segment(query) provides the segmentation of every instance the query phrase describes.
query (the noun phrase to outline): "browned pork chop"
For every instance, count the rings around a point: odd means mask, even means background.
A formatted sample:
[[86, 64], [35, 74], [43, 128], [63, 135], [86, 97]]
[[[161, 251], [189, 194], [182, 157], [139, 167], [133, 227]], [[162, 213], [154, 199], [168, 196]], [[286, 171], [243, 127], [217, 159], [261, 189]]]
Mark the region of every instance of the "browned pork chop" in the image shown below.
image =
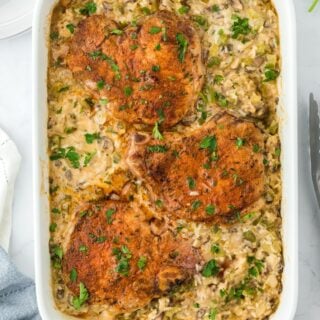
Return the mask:
[[[108, 303], [114, 306], [117, 310], [126, 311], [133, 310], [149, 303], [151, 299], [158, 297], [169, 291], [172, 287], [192, 277], [195, 270], [195, 266], [199, 261], [198, 253], [191, 246], [190, 242], [183, 239], [178, 235], [174, 235], [169, 231], [164, 230], [162, 234], [153, 234], [143, 209], [131, 203], [115, 201], [106, 201], [87, 205], [78, 213], [78, 221], [71, 236], [66, 253], [63, 259], [63, 271], [68, 286], [75, 295], [79, 295], [79, 283], [83, 283], [89, 293], [89, 303]], [[72, 281], [69, 276], [72, 272], [77, 275]]]
[[264, 189], [264, 175], [263, 154], [264, 138], [262, 132], [252, 123], [240, 120], [227, 114], [217, 116], [208, 123], [190, 133], [183, 136], [177, 133], [168, 133], [164, 135], [164, 140], [159, 141], [146, 134], [134, 134], [127, 159], [128, 164], [133, 173], [145, 181], [154, 201], [163, 201], [163, 206], [167, 213], [175, 218], [183, 218], [195, 221], [207, 221], [224, 222], [229, 221], [239, 212], [256, 201], [261, 195]]
[[110, 107], [115, 117], [131, 123], [144, 123], [152, 126], [158, 121], [164, 127], [169, 127], [179, 122], [188, 111], [194, 107], [204, 80], [204, 67], [202, 61], [200, 38], [191, 22], [167, 11], [160, 11], [155, 14], [146, 18], [136, 26], [129, 26], [121, 30], [104, 15], [93, 15], [80, 22], [70, 44], [70, 52], [67, 57], [67, 63], [74, 76], [82, 80], [94, 93], [98, 97], [108, 97]]

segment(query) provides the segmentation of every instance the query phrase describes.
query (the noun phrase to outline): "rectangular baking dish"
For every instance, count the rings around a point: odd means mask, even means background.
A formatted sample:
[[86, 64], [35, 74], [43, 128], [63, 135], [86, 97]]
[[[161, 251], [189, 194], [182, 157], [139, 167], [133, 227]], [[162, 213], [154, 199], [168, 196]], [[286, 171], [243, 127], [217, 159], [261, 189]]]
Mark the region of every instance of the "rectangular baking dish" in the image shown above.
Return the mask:
[[[292, 320], [296, 310], [298, 287], [298, 241], [297, 218], [298, 203], [297, 182], [297, 125], [296, 46], [295, 14], [293, 0], [273, 0], [279, 15], [282, 62], [282, 76], [279, 81], [280, 91], [279, 116], [281, 120], [280, 135], [282, 146], [282, 171], [283, 191], [282, 202], [284, 261], [285, 265], [283, 273], [283, 289], [278, 310], [271, 316], [272, 320]], [[56, 0], [38, 0], [35, 9], [33, 27], [33, 156], [34, 215], [35, 231], [35, 268], [37, 297], [39, 309], [42, 319], [74, 319], [74, 318], [61, 313], [55, 306], [51, 288], [50, 258], [48, 249], [50, 217], [49, 210], [47, 138], [47, 90], [46, 86], [47, 74], [48, 52], [47, 39], [49, 31], [49, 18]]]

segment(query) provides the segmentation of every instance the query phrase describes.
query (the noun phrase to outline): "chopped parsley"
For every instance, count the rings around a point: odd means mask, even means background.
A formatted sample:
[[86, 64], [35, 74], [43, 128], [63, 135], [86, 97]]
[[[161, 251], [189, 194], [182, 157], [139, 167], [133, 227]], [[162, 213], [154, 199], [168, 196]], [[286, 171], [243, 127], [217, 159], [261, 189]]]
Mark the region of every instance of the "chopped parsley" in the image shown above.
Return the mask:
[[98, 90], [102, 90], [104, 87], [106, 83], [104, 83], [106, 82], [102, 79], [98, 81], [97, 84], [97, 88]]
[[220, 7], [216, 4], [212, 6], [211, 9], [212, 12], [219, 12], [220, 11]]
[[199, 15], [196, 15], [192, 17], [192, 20], [197, 23], [199, 27], [203, 28], [205, 30], [209, 29], [208, 28], [208, 23], [207, 19], [203, 16]]
[[264, 82], [266, 82], [273, 81], [277, 79], [279, 75], [279, 71], [278, 71], [275, 69], [270, 67], [266, 67], [264, 71], [264, 78], [265, 76]]
[[132, 87], [126, 86], [124, 89], [124, 93], [126, 97], [128, 97], [132, 95], [133, 91]]
[[58, 40], [59, 38], [59, 33], [56, 31], [54, 31], [50, 33], [50, 39], [53, 40]]
[[243, 238], [248, 241], [251, 242], [256, 242], [256, 237], [254, 233], [250, 230], [246, 231], [243, 234]]
[[60, 159], [68, 159], [70, 162], [72, 167], [75, 168], [79, 168], [80, 166], [80, 155], [76, 152], [74, 147], [69, 147], [65, 148], [59, 148], [54, 150], [50, 157], [51, 162], [52, 161]]
[[161, 199], [157, 199], [155, 202], [155, 204], [158, 208], [162, 208], [163, 206], [163, 201]]
[[129, 274], [130, 268], [129, 261], [132, 257], [132, 255], [128, 247], [124, 245], [120, 248], [122, 249], [117, 248], [113, 248], [112, 252], [115, 256], [118, 262], [115, 271], [123, 276], [128, 276]]
[[199, 200], [194, 200], [196, 201], [192, 202], [191, 207], [192, 210], [194, 211], [198, 209], [202, 204], [203, 203]]
[[210, 260], [205, 264], [201, 273], [202, 275], [203, 276], [207, 278], [215, 276], [218, 274], [220, 270], [218, 265], [217, 264], [216, 260], [212, 259], [213, 260]]
[[72, 35], [73, 34], [75, 30], [75, 26], [71, 23], [69, 24], [67, 24], [66, 27], [69, 31]]
[[200, 149], [208, 149], [210, 153], [216, 151], [217, 147], [217, 141], [215, 136], [207, 136], [201, 140], [200, 145]]
[[219, 57], [215, 56], [211, 57], [208, 60], [207, 64], [208, 68], [212, 68], [214, 66], [219, 66], [221, 62], [221, 59]]
[[95, 13], [96, 13], [97, 8], [95, 3], [93, 2], [90, 2], [86, 3], [84, 7], [79, 10], [80, 14], [85, 15], [91, 15]]
[[205, 211], [207, 215], [214, 215], [215, 213], [215, 206], [211, 204], [210, 204], [206, 206]]
[[235, 143], [238, 149], [244, 146], [245, 144], [245, 139], [241, 138], [242, 137], [238, 137], [237, 136], [236, 141]]
[[90, 153], [88, 153], [90, 152], [86, 153], [83, 164], [84, 167], [88, 166], [88, 165], [92, 159], [96, 154], [96, 151]]
[[238, 16], [234, 16], [233, 18], [234, 20], [233, 24], [231, 28], [232, 34], [232, 38], [234, 39], [238, 39], [240, 35], [248, 35], [251, 31], [251, 27], [249, 24], [249, 19], [247, 18], [242, 18]]
[[62, 87], [58, 89], [58, 93], [60, 93], [68, 91], [70, 88], [69, 86], [62, 86]]
[[152, 145], [147, 147], [147, 150], [152, 153], [164, 153], [168, 151], [168, 148], [164, 145]]
[[224, 78], [222, 75], [215, 75], [214, 79], [214, 83], [217, 84], [221, 84], [223, 82]]
[[85, 139], [88, 144], [91, 144], [96, 140], [100, 139], [100, 133], [87, 133], [83, 136], [85, 136]]
[[158, 65], [153, 65], [152, 67], [152, 71], [156, 72], [160, 71], [160, 66]]
[[107, 105], [109, 102], [110, 101], [106, 98], [101, 98], [99, 101], [101, 105]]
[[149, 33], [152, 34], [157, 34], [162, 31], [161, 27], [153, 26], [149, 29]]
[[138, 47], [138, 45], [136, 44], [134, 44], [130, 46], [131, 51], [132, 50], [136, 50]]
[[89, 296], [88, 290], [86, 289], [85, 285], [81, 282], [80, 281], [79, 288], [79, 296], [77, 297], [73, 297], [72, 302], [73, 307], [77, 310], [79, 310], [84, 303], [88, 300]]
[[196, 185], [196, 184], [195, 180], [191, 177], [187, 177], [187, 183], [190, 190], [191, 190], [195, 189]]
[[146, 15], [150, 15], [151, 14], [151, 10], [147, 7], [142, 7], [141, 9], [145, 16]]
[[63, 249], [60, 247], [62, 246], [56, 245], [53, 250], [54, 255], [60, 259], [61, 260], [62, 260], [63, 254]]
[[50, 211], [54, 214], [60, 214], [61, 212], [58, 208], [54, 208]]
[[113, 29], [113, 31], [112, 29], [110, 33], [114, 35], [122, 35], [123, 34], [123, 30], [119, 29]]
[[112, 224], [113, 219], [112, 218], [113, 215], [115, 214], [116, 210], [117, 209], [111, 208], [107, 210], [105, 214], [106, 215], [106, 219], [108, 224]]
[[217, 315], [217, 310], [213, 308], [212, 307], [209, 311], [208, 318], [210, 320], [215, 320]]
[[51, 223], [49, 229], [50, 232], [55, 232], [56, 228], [57, 228], [57, 224], [55, 223]]
[[161, 49], [161, 45], [159, 44], [161, 43], [157, 44], [154, 48], [155, 51], [160, 51]]
[[188, 41], [185, 36], [181, 33], [178, 33], [176, 36], [176, 40], [178, 44], [178, 58], [181, 63], [184, 61], [188, 46]]
[[163, 140], [164, 139], [162, 134], [161, 133], [159, 129], [159, 122], [157, 121], [154, 126], [152, 133], [152, 135], [155, 139], [159, 140]]
[[181, 14], [185, 14], [189, 12], [190, 8], [190, 7], [183, 5], [178, 9], [178, 13]]
[[252, 149], [254, 153], [258, 153], [260, 150], [260, 146], [258, 144], [254, 144]]
[[147, 262], [147, 257], [143, 256], [141, 256], [138, 261], [137, 264], [138, 268], [142, 271], [146, 268]]
[[86, 253], [88, 251], [88, 247], [85, 245], [80, 245], [79, 248], [79, 252]]
[[220, 248], [218, 244], [213, 244], [211, 247], [211, 252], [215, 254], [218, 254], [220, 252]]
[[77, 278], [78, 274], [77, 276], [77, 272], [75, 268], [72, 268], [70, 272], [69, 277], [71, 282], [76, 282]]
[[226, 107], [230, 104], [229, 103], [225, 96], [222, 94], [218, 92], [214, 92], [214, 98], [216, 102], [217, 102], [220, 107]]

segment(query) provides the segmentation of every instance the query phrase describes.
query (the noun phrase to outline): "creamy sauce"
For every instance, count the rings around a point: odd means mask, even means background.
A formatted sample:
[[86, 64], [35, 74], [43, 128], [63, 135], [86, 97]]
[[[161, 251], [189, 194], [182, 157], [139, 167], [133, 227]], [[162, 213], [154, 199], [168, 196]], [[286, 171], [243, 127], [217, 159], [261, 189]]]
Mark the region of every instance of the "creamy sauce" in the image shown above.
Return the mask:
[[[52, 263], [53, 289], [57, 307], [64, 312], [92, 319], [229, 319], [267, 319], [277, 308], [282, 287], [281, 279], [283, 266], [281, 230], [281, 213], [280, 144], [276, 111], [278, 100], [277, 78], [280, 72], [279, 38], [277, 13], [269, 0], [223, 0], [155, 1], [95, 0], [96, 14], [105, 12], [116, 22], [127, 23], [138, 19], [146, 13], [164, 9], [190, 16], [198, 27], [203, 39], [202, 43], [207, 61], [206, 84], [197, 102], [197, 111], [187, 116], [175, 129], [183, 133], [187, 126], [195, 129], [223, 108], [238, 117], [253, 120], [265, 133], [264, 161], [267, 175], [264, 196], [255, 204], [232, 226], [220, 226], [181, 221], [173, 225], [186, 238], [193, 239], [193, 246], [198, 247], [206, 261], [214, 258], [224, 269], [223, 278], [202, 276], [200, 266], [192, 284], [181, 289], [169, 296], [163, 297], [130, 314], [113, 314], [108, 305], [85, 305], [78, 311], [71, 305], [72, 295], [68, 290], [61, 275], [61, 258], [75, 223], [74, 210], [84, 200], [101, 199], [105, 194], [116, 200], [121, 195], [127, 182], [135, 180], [125, 165], [124, 157], [130, 133], [144, 128], [137, 125], [131, 126], [112, 117], [105, 99], [94, 100], [87, 89], [73, 78], [72, 74], [66, 67], [64, 58], [68, 51], [68, 43], [77, 25], [85, 16], [79, 12], [84, 6], [84, 2], [63, 0], [54, 10], [51, 23], [48, 81], [48, 127], [50, 166], [51, 239], [50, 244]], [[136, 187], [135, 200], [149, 204], [146, 190], [140, 181], [135, 181]]]

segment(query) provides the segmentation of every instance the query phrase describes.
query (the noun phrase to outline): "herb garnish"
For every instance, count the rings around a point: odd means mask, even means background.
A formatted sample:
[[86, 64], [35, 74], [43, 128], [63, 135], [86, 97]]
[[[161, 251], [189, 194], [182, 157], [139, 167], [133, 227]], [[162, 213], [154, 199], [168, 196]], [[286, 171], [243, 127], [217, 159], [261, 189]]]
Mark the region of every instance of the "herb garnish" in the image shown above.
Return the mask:
[[176, 39], [178, 44], [178, 57], [180, 62], [182, 63], [184, 61], [186, 52], [187, 52], [188, 45], [188, 41], [185, 36], [181, 33], [179, 33], [176, 35]]
[[69, 31], [72, 35], [73, 34], [75, 29], [75, 26], [71, 23], [69, 24], [67, 24], [66, 27]]
[[219, 6], [215, 4], [215, 5], [212, 6], [211, 9], [212, 12], [219, 12], [220, 11], [220, 7]]
[[57, 228], [57, 224], [55, 223], [51, 223], [49, 229], [50, 232], [55, 232], [56, 228]]
[[242, 137], [237, 137], [236, 140], [235, 145], [236, 143], [237, 148], [239, 149], [244, 146], [245, 142], [245, 139], [241, 138]]
[[159, 140], [163, 140], [164, 139], [162, 134], [161, 133], [159, 129], [159, 121], [157, 121], [154, 126], [152, 133], [152, 135], [155, 139]]
[[114, 35], [122, 35], [123, 34], [123, 30], [119, 29], [113, 29], [113, 31], [112, 29], [110, 33]]
[[79, 12], [81, 13], [79, 14], [86, 15], [91, 15], [95, 13], [96, 13], [97, 8], [95, 3], [93, 2], [89, 2], [85, 4], [84, 8], [81, 8]]
[[160, 66], [158, 65], [153, 65], [152, 67], [152, 71], [156, 72], [160, 71]]
[[89, 164], [92, 159], [96, 154], [96, 151], [90, 153], [88, 153], [90, 152], [86, 153], [84, 160], [83, 165], [85, 167]]
[[85, 139], [88, 144], [91, 144], [96, 140], [100, 139], [100, 133], [87, 133], [83, 136], [85, 136]]
[[152, 145], [147, 147], [147, 150], [152, 153], [164, 153], [168, 151], [168, 148], [164, 145]]
[[210, 153], [216, 151], [217, 147], [217, 141], [215, 136], [207, 136], [203, 138], [200, 143], [200, 148], [203, 149], [208, 149]]
[[113, 220], [112, 217], [114, 213], [115, 215], [116, 209], [112, 208], [110, 209], [108, 209], [105, 214], [106, 214], [107, 223], [110, 224], [111, 224]]
[[72, 268], [70, 272], [70, 273], [69, 277], [71, 282], [76, 282], [78, 274], [77, 276], [77, 272], [75, 268]]
[[72, 302], [73, 307], [77, 310], [79, 310], [84, 303], [88, 300], [89, 296], [88, 290], [86, 289], [85, 285], [81, 282], [80, 281], [79, 288], [80, 292], [78, 297], [73, 297]]
[[153, 26], [149, 29], [149, 33], [152, 34], [156, 34], [160, 32], [161, 31], [161, 27]]
[[98, 90], [102, 90], [104, 87], [106, 83], [104, 83], [106, 82], [102, 79], [98, 81], [97, 84], [97, 88]]
[[138, 261], [137, 264], [138, 268], [142, 271], [146, 268], [147, 262], [147, 257], [143, 256], [141, 256]]
[[119, 273], [124, 276], [128, 276], [130, 268], [129, 261], [132, 257], [132, 255], [129, 249], [126, 245], [124, 245], [120, 248], [122, 249], [116, 248], [115, 247], [112, 251], [116, 258], [118, 262], [118, 264], [116, 267], [115, 271]]
[[218, 57], [216, 56], [212, 56], [214, 57], [210, 57], [208, 60], [208, 63], [207, 64], [208, 68], [212, 68], [211, 67], [220, 65], [221, 61], [222, 60]]
[[265, 79], [262, 81], [267, 82], [272, 81], [277, 79], [279, 75], [279, 71], [278, 71], [275, 69], [270, 67], [266, 67], [264, 71], [264, 73]]
[[205, 264], [203, 269], [201, 273], [202, 275], [203, 276], [207, 278], [212, 276], [216, 276], [219, 272], [219, 268], [217, 264], [216, 260], [212, 259], [213, 260], [210, 260]]
[[154, 48], [155, 51], [160, 51], [161, 47], [160, 43], [159, 45], [158, 43]]
[[162, 208], [163, 206], [163, 201], [161, 199], [157, 199], [155, 202], [155, 204], [158, 208]]
[[66, 148], [58, 148], [54, 150], [50, 157], [50, 160], [55, 161], [53, 160], [64, 159], [68, 159], [70, 162], [72, 167], [75, 168], [79, 168], [80, 166], [80, 155], [76, 152], [74, 147], [68, 147]]
[[190, 8], [190, 7], [183, 5], [178, 9], [178, 13], [181, 14], [185, 14], [189, 12]]
[[132, 95], [133, 91], [132, 87], [126, 86], [124, 89], [124, 93], [126, 97], [128, 97]]
[[217, 310], [212, 308], [212, 309], [209, 310], [209, 312], [208, 319], [210, 320], [214, 320], [216, 319], [217, 311]]
[[196, 184], [195, 180], [191, 177], [187, 177], [187, 183], [190, 190], [191, 190], [195, 189], [196, 185]]
[[251, 27], [249, 24], [249, 19], [247, 18], [242, 18], [238, 16], [235, 16], [233, 17], [234, 21], [231, 29], [232, 33], [232, 38], [234, 39], [238, 39], [240, 35], [248, 35], [251, 31]]
[[205, 30], [209, 29], [208, 28], [208, 22], [206, 18], [200, 15], [196, 15], [192, 17], [193, 21], [195, 21], [199, 26]]
[[196, 201], [193, 201], [191, 205], [191, 209], [194, 211], [198, 209], [202, 204], [203, 203], [199, 200], [194, 200]]
[[205, 210], [208, 216], [209, 215], [214, 215], [215, 213], [215, 206], [211, 204], [210, 204], [206, 206]]

